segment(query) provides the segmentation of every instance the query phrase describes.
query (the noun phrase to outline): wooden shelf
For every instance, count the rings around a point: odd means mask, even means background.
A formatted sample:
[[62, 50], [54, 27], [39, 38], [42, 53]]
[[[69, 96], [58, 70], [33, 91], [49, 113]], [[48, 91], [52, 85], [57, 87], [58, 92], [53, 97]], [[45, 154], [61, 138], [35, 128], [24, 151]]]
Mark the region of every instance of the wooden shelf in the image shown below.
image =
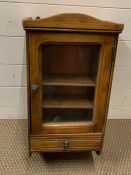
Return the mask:
[[72, 97], [68, 98], [70, 97], [54, 97], [50, 98], [45, 98], [43, 104], [43, 108], [67, 108], [71, 109], [69, 108], [76, 109], [74, 108], [79, 109], [84, 109], [93, 108], [93, 102], [89, 101], [86, 97], [86, 99], [84, 98]]
[[95, 85], [95, 81], [92, 81], [94, 80], [86, 76], [68, 75], [48, 75], [44, 76], [44, 78], [43, 85], [54, 86], [85, 86], [94, 87]]

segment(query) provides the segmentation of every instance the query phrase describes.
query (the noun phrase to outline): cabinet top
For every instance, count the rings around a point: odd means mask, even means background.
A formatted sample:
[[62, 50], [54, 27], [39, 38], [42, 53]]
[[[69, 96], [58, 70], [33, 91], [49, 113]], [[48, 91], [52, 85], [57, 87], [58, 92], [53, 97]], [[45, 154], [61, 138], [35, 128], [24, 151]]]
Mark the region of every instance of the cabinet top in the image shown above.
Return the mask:
[[35, 19], [30, 18], [32, 17], [28, 17], [24, 19], [23, 19], [22, 23], [25, 30], [65, 30], [69, 31], [74, 30], [80, 31], [99, 32], [114, 32], [119, 33], [123, 30], [124, 26], [125, 25], [121, 24], [105, 21], [100, 20], [88, 15], [76, 13], [63, 13], [65, 14], [60, 14], [52, 16], [46, 18], [42, 18], [38, 17]]

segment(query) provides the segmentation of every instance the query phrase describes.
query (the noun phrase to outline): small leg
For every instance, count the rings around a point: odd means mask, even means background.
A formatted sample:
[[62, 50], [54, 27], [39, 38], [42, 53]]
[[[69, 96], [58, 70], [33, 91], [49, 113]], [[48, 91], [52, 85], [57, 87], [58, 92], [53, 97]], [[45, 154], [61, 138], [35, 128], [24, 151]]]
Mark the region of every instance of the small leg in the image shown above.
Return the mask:
[[33, 152], [29, 151], [29, 157], [31, 157], [32, 153]]
[[97, 156], [98, 155], [101, 155], [102, 153], [102, 151], [96, 151]]

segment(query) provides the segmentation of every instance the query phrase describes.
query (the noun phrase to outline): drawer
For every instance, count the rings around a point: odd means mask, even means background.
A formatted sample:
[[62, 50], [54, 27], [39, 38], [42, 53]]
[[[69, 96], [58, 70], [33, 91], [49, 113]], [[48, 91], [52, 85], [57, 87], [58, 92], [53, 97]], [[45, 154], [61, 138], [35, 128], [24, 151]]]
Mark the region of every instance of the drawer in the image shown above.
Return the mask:
[[50, 140], [43, 140], [38, 139], [34, 140], [31, 140], [30, 145], [31, 152], [32, 151], [39, 151], [43, 152], [50, 151], [71, 151], [75, 150], [73, 151], [82, 150], [80, 151], [85, 150], [99, 150], [100, 148], [101, 141], [100, 139], [96, 140], [92, 140], [78, 139], [62, 139], [56, 140], [58, 139]]

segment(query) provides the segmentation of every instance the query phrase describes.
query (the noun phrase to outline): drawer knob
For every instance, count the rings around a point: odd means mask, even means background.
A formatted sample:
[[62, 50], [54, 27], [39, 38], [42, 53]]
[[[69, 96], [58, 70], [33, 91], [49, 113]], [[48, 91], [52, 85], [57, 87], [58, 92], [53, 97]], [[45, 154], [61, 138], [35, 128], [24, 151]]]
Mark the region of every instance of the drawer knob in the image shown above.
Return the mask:
[[65, 141], [64, 142], [64, 149], [68, 149], [69, 147], [69, 141], [67, 140]]
[[31, 87], [32, 93], [36, 93], [38, 91], [39, 87], [39, 85], [35, 84], [34, 83]]

